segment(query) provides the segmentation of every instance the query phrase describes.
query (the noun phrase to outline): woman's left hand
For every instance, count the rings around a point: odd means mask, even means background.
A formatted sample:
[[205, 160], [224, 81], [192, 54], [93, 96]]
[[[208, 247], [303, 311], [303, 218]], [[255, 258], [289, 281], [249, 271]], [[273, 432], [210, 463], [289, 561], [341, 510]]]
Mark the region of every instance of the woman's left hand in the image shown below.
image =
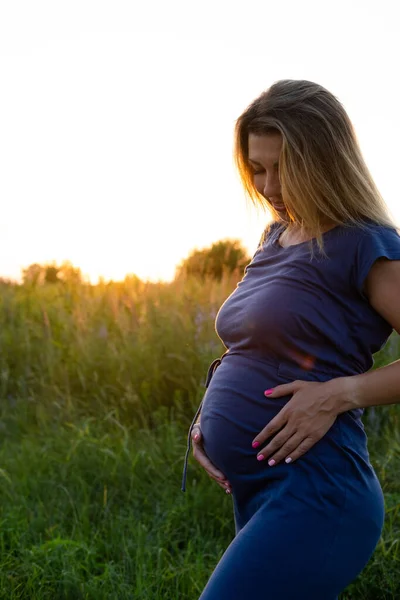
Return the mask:
[[260, 447], [269, 437], [274, 436], [267, 446], [256, 455], [258, 460], [268, 459], [268, 464], [272, 466], [283, 460], [288, 463], [293, 462], [304, 454], [317, 442], [323, 437], [333, 424], [341, 410], [342, 401], [346, 391], [347, 377], [342, 377], [325, 382], [313, 382], [297, 380], [287, 384], [282, 384], [264, 393], [269, 398], [276, 398], [292, 394], [292, 398], [254, 439], [252, 444], [253, 448]]

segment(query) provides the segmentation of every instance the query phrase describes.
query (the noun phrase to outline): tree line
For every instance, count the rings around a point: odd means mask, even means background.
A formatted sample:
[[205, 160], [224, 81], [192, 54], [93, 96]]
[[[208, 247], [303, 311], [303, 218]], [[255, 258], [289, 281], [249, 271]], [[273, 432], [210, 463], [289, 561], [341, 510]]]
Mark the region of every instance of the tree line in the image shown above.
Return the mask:
[[[201, 249], [195, 249], [176, 266], [175, 279], [193, 277], [203, 280], [207, 278], [219, 280], [226, 274], [230, 275], [236, 273], [239, 277], [243, 273], [245, 266], [250, 262], [250, 258], [239, 240], [226, 239], [215, 242], [211, 246]], [[59, 265], [55, 263], [43, 264], [33, 263], [22, 271], [22, 280], [24, 284], [33, 286], [49, 284], [51, 285], [67, 283], [72, 284], [84, 284], [84, 278], [80, 268], [74, 266], [67, 261]]]

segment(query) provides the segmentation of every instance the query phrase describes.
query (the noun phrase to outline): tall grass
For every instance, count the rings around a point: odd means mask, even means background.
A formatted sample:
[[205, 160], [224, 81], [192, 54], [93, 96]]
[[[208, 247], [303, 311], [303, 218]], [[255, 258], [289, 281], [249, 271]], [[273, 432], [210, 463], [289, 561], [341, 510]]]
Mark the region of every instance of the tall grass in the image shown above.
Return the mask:
[[[203, 382], [209, 362], [224, 351], [213, 330], [216, 311], [237, 283], [234, 276], [218, 281], [179, 280], [169, 284], [149, 284], [132, 277], [119, 284], [22, 286], [1, 285], [0, 303], [0, 599], [136, 599], [172, 600], [198, 597], [219, 557], [234, 535], [231, 500], [192, 463], [189, 468], [188, 491], [184, 496], [179, 490], [187, 427], [204, 391]], [[368, 410], [364, 421], [370, 438], [371, 457], [385, 492], [387, 511], [385, 532], [375, 554], [359, 579], [343, 594], [341, 598], [384, 599], [400, 597], [399, 555], [400, 447], [399, 409], [395, 406]], [[385, 349], [376, 358], [379, 365], [400, 357], [399, 337], [393, 335]]]

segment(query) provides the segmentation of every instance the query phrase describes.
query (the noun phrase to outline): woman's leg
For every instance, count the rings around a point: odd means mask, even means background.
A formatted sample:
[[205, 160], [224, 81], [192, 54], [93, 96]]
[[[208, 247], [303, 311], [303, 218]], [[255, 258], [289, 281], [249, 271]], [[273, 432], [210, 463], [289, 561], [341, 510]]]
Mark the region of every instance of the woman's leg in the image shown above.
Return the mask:
[[379, 527], [370, 520], [358, 519], [355, 511], [313, 511], [305, 504], [303, 509], [297, 505], [290, 514], [282, 506], [266, 504], [257, 511], [228, 547], [202, 593], [200, 600], [289, 600], [337, 600], [338, 595], [362, 570], [373, 552], [380, 535]]

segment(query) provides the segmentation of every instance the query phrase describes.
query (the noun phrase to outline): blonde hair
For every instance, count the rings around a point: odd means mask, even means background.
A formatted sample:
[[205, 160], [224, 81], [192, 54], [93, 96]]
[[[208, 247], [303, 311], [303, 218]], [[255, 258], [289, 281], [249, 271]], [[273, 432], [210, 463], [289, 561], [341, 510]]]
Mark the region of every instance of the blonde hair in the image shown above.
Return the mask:
[[334, 95], [318, 84], [303, 80], [279, 80], [252, 102], [237, 120], [235, 130], [234, 157], [244, 187], [253, 204], [269, 208], [274, 221], [279, 220], [279, 215], [261, 194], [257, 192], [253, 182], [253, 173], [248, 160], [248, 134], [262, 135], [280, 132], [283, 141], [279, 162], [279, 173], [282, 197], [288, 212], [290, 222], [300, 225], [311, 237], [316, 238], [319, 248], [323, 250], [321, 222], [328, 220], [336, 225], [363, 225], [369, 220], [382, 225], [396, 228], [386, 205], [375, 184], [361, 153], [352, 124], [342, 104]]

